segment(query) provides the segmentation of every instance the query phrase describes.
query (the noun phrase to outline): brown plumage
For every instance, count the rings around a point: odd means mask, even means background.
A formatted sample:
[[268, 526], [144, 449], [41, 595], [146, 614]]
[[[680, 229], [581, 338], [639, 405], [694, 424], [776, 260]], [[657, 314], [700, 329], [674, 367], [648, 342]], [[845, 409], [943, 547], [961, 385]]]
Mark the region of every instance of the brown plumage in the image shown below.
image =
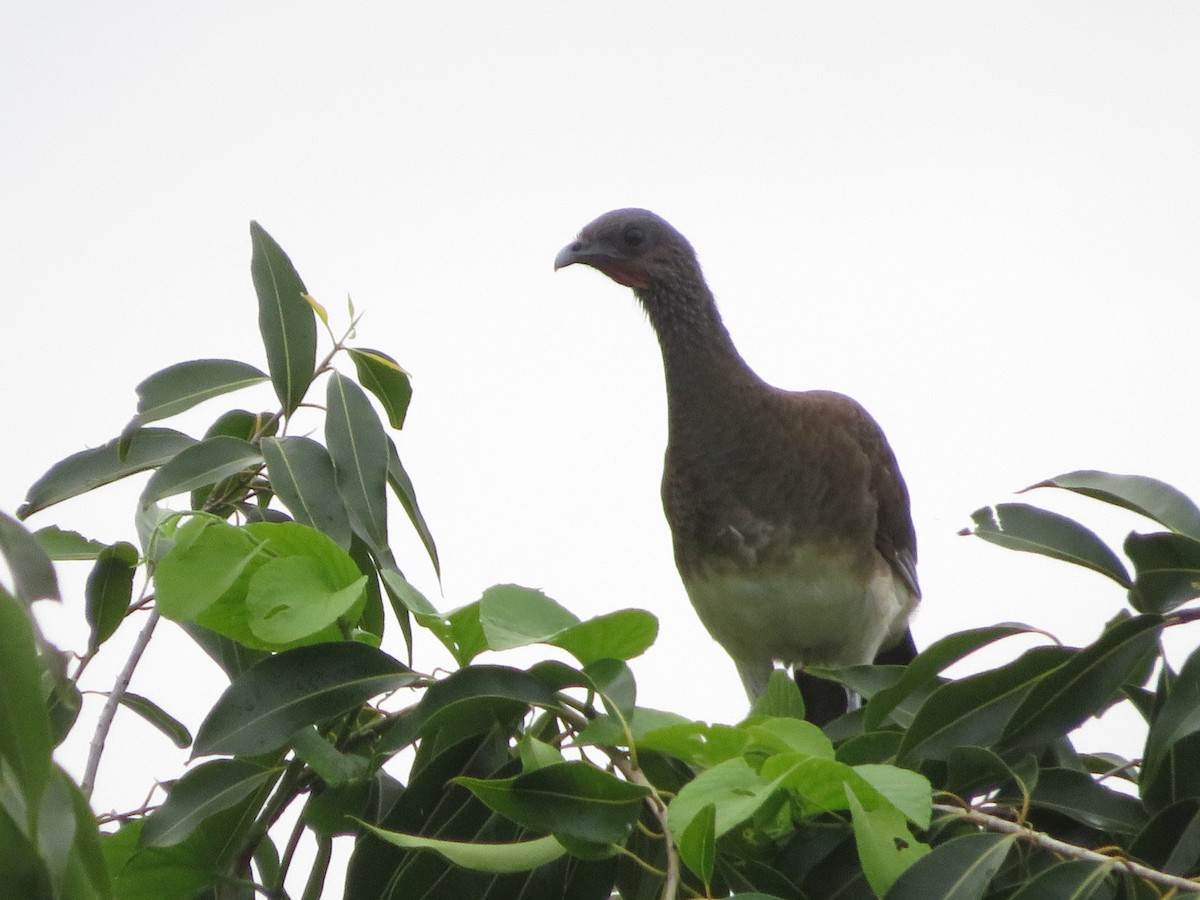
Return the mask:
[[643, 209], [610, 211], [590, 224], [556, 257], [555, 268], [583, 262], [635, 291], [659, 339], [666, 377], [669, 424], [662, 493], [679, 572], [694, 607], [711, 634], [733, 657], [751, 701], [761, 695], [775, 661], [795, 666], [811, 719], [823, 723], [846, 710], [847, 696], [840, 686], [804, 675], [802, 666], [908, 662], [915, 652], [907, 622], [920, 597], [915, 571], [916, 543], [905, 485], [882, 430], [862, 407], [846, 396], [828, 391], [787, 392], [766, 384], [742, 360], [723, 323], [690, 243], [663, 219]]

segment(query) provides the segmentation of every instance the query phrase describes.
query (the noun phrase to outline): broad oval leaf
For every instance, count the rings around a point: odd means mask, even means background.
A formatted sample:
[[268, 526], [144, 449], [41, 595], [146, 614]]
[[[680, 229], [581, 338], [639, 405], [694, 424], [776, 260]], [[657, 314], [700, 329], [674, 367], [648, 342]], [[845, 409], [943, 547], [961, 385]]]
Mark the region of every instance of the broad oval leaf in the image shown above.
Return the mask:
[[392, 429], [402, 429], [412, 392], [409, 374], [389, 355], [380, 351], [366, 348], [348, 348], [349, 354], [355, 365], [359, 383], [373, 393], [384, 407]]
[[144, 507], [170, 496], [214, 484], [225, 478], [262, 463], [263, 459], [258, 449], [248, 442], [225, 436], [217, 436], [200, 442], [183, 450], [157, 470], [150, 478], [141, 496], [140, 505]]
[[333, 584], [329, 573], [311, 556], [295, 555], [271, 559], [258, 568], [251, 577], [247, 588], [246, 605], [250, 615], [249, 625], [254, 634], [268, 644], [286, 645], [314, 635], [335, 622], [363, 600], [367, 578], [364, 574], [342, 588]]
[[128, 450], [122, 456], [117, 449], [123, 438], [116, 438], [99, 447], [75, 453], [50, 467], [29, 489], [24, 504], [18, 509], [18, 517], [22, 519], [49, 506], [133, 474], [163, 465], [184, 449], [197, 443], [195, 439], [178, 431], [162, 428], [143, 428], [123, 437]]
[[971, 533], [992, 543], [1011, 549], [1038, 554], [1073, 563], [1108, 576], [1126, 589], [1133, 587], [1126, 568], [1114, 552], [1090, 530], [1068, 517], [1025, 504], [1006, 503], [980, 509], [971, 515], [976, 525]]
[[332, 460], [324, 447], [315, 441], [302, 437], [285, 437], [281, 438], [264, 438], [260, 445], [270, 476], [273, 490], [299, 523], [313, 527], [326, 534], [340, 546], [349, 550], [351, 538], [351, 528], [345, 505], [337, 488]]
[[628, 837], [639, 814], [642, 801], [649, 793], [649, 789], [623, 781], [589, 764], [581, 762], [567, 762], [549, 766], [509, 779], [493, 780], [459, 777], [453, 781], [466, 787], [491, 808], [525, 827], [600, 844], [621, 843]]
[[908, 821], [903, 813], [892, 807], [872, 803], [865, 805], [849, 783], [844, 788], [851, 814], [856, 846], [867, 880], [878, 896], [883, 896], [905, 870], [930, 851], [929, 847], [916, 839], [908, 827]]
[[1192, 500], [1170, 484], [1146, 476], [1114, 474], [1095, 470], [1078, 470], [1037, 483], [1026, 490], [1043, 487], [1058, 487], [1131, 510], [1145, 516], [1175, 532], [1200, 540], [1200, 510]]
[[110, 545], [101, 541], [87, 538], [78, 532], [67, 530], [51, 525], [39, 529], [32, 534], [49, 558], [56, 561], [78, 560], [93, 560]]
[[126, 542], [119, 542], [108, 547], [99, 554], [85, 585], [85, 616], [90, 627], [89, 650], [95, 650], [115, 632], [123, 620], [131, 602], [133, 582], [139, 559], [136, 547]]
[[316, 322], [313, 310], [304, 297], [308, 292], [290, 259], [275, 240], [255, 221], [250, 224], [252, 243], [251, 274], [259, 304], [259, 326], [265, 349], [272, 383], [285, 415], [290, 416], [300, 404], [314, 376], [316, 353]]
[[959, 836], [935, 847], [930, 853], [920, 858], [899, 877], [887, 895], [887, 900], [978, 900], [986, 895], [989, 884], [1004, 862], [1017, 836], [984, 833]]
[[585, 666], [603, 659], [628, 660], [640, 655], [654, 643], [658, 633], [658, 619], [649, 612], [638, 609], [624, 609], [601, 615], [568, 627], [552, 637], [546, 642], [570, 653]]
[[1145, 807], [1137, 798], [1106, 787], [1087, 773], [1058, 767], [1043, 767], [1039, 773], [1037, 783], [1031, 795], [1031, 805], [1037, 809], [1050, 810], [1095, 829], [1122, 835], [1134, 835], [1146, 826], [1147, 818]]
[[476, 843], [443, 840], [385, 830], [364, 822], [364, 826], [373, 834], [386, 842], [405, 849], [428, 849], [438, 852], [453, 864], [470, 870], [498, 874], [507, 874], [528, 871], [552, 862], [566, 854], [566, 849], [551, 835], [528, 841], [504, 844]]
[[1033, 746], [1056, 738], [1076, 728], [1087, 718], [1103, 711], [1127, 679], [1132, 669], [1156, 647], [1162, 627], [1161, 617], [1148, 615], [1130, 618], [1109, 629], [1095, 643], [1072, 654], [1070, 659], [1036, 684], [1013, 714], [1005, 730], [1003, 742], [1008, 747]]
[[1167, 613], [1188, 601], [1200, 596], [1200, 541], [1179, 534], [1161, 532], [1152, 534], [1130, 533], [1123, 548], [1133, 564], [1135, 573], [1135, 586], [1129, 593], [1131, 605], [1140, 612]]
[[326, 441], [333, 464], [336, 484], [353, 524], [375, 552], [387, 556], [387, 530], [386, 491], [388, 467], [388, 450], [386, 434], [374, 408], [360, 387], [337, 372], [333, 372], [328, 380], [327, 393]]
[[281, 770], [268, 768], [247, 760], [211, 760], [186, 772], [171, 788], [164, 803], [147, 818], [141, 837], [143, 845], [165, 847], [180, 843], [188, 837], [205, 821], [220, 812], [233, 806], [248, 797], [278, 775]]
[[144, 379], [136, 388], [138, 396], [137, 413], [125, 429], [127, 434], [148, 423], [169, 417], [191, 408], [208, 399], [265, 381], [268, 376], [255, 366], [231, 359], [199, 359], [174, 364]]
[[196, 735], [194, 756], [216, 754], [254, 756], [283, 747], [299, 729], [350, 711], [375, 696], [414, 683], [418, 677], [406, 666], [381, 651], [359, 642], [316, 644], [285, 651], [260, 661], [234, 680], [212, 708]]
[[687, 825], [679, 839], [679, 853], [682, 860], [692, 872], [700, 876], [706, 888], [706, 893], [712, 880], [716, 857], [716, 843], [715, 826], [716, 808], [713, 803], [709, 803], [700, 810]]
[[547, 641], [563, 630], [580, 622], [577, 617], [539, 590], [510, 584], [489, 587], [480, 599], [480, 621], [491, 650], [503, 650]]
[[0, 555], [4, 558], [11, 574], [13, 590], [17, 599], [29, 605], [40, 599], [60, 600], [57, 578], [53, 565], [35, 537], [15, 519], [0, 511]]

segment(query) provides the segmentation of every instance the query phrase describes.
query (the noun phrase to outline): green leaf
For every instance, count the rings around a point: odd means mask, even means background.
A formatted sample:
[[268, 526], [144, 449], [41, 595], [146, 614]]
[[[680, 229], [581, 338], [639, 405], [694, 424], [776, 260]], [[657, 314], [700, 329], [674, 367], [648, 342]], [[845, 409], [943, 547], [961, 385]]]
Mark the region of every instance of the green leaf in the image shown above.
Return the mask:
[[412, 394], [409, 374], [390, 356], [380, 351], [364, 348], [348, 348], [348, 352], [356, 367], [359, 383], [373, 393], [384, 407], [392, 428], [401, 430]]
[[628, 837], [638, 816], [642, 801], [649, 793], [648, 789], [621, 780], [589, 764], [581, 762], [566, 762], [536, 770], [510, 779], [494, 780], [460, 777], [453, 781], [466, 787], [492, 809], [523, 826], [538, 831], [545, 831], [599, 844], [621, 843]]
[[387, 439], [375, 410], [361, 388], [335, 371], [329, 378], [327, 393], [326, 441], [333, 464], [336, 484], [354, 525], [375, 551], [387, 555], [386, 489], [388, 461]]
[[89, 650], [94, 651], [114, 633], [122, 622], [131, 602], [134, 576], [138, 565], [139, 556], [136, 547], [126, 542], [119, 542], [104, 549], [99, 555], [86, 583], [85, 592], [86, 605], [85, 610], [86, 619], [91, 629], [89, 640]]
[[278, 776], [281, 770], [267, 768], [255, 762], [239, 759], [207, 761], [185, 773], [171, 788], [163, 805], [147, 817], [142, 833], [142, 843], [149, 846], [168, 847], [184, 841], [205, 821], [223, 810], [229, 809], [250, 796]]
[[1200, 541], [1181, 535], [1169, 533], [1140, 534], [1130, 533], [1123, 548], [1135, 567], [1135, 587], [1129, 593], [1130, 604], [1140, 612], [1167, 613], [1188, 601], [1200, 596]]
[[86, 538], [78, 532], [65, 530], [53, 525], [36, 530], [33, 535], [42, 549], [51, 560], [62, 561], [94, 560], [108, 545], [101, 541]]
[[705, 886], [705, 892], [709, 893], [716, 859], [716, 847], [715, 824], [716, 808], [713, 803], [708, 803], [689, 822], [679, 840], [679, 852], [682, 860], [692, 872], [700, 876]]
[[264, 545], [246, 530], [206, 517], [195, 517], [176, 531], [174, 548], [162, 558], [154, 572], [157, 608], [165, 616], [179, 622], [196, 621], [244, 577], [248, 580], [247, 570], [253, 565], [261, 565], [266, 561]]
[[1025, 504], [1007, 503], [978, 510], [971, 516], [976, 525], [972, 534], [1006, 548], [1043, 555], [1076, 564], [1107, 576], [1128, 590], [1132, 584], [1124, 565], [1111, 549], [1091, 531], [1068, 517]]
[[160, 467], [150, 478], [141, 496], [140, 504], [144, 507], [170, 496], [210, 485], [249, 468], [262, 464], [262, 455], [252, 444], [235, 438], [217, 436], [188, 447]]
[[506, 844], [486, 844], [434, 839], [385, 830], [363, 822], [364, 826], [373, 834], [386, 842], [405, 849], [428, 849], [438, 852], [453, 864], [470, 870], [498, 874], [508, 874], [528, 871], [550, 863], [566, 854], [566, 850], [552, 835], [528, 841]]
[[[929, 829], [932, 814], [932, 786], [926, 777], [914, 771], [890, 765], [876, 764], [864, 764], [853, 767], [854, 773], [869, 785], [877, 794], [902, 813], [920, 829]], [[871, 799], [859, 788], [857, 794], [859, 800], [869, 804]]]
[[369, 763], [365, 757], [342, 753], [313, 727], [301, 728], [289, 741], [299, 758], [304, 761], [329, 788], [338, 788], [357, 781], [362, 781], [367, 775]]
[[1157, 616], [1139, 616], [1127, 620], [1111, 628], [1093, 644], [1073, 654], [1065, 664], [1049, 673], [1036, 684], [1013, 714], [1005, 729], [1004, 744], [1009, 747], [1026, 747], [1052, 740], [1076, 728], [1087, 718], [1104, 710], [1126, 680], [1129, 673], [1157, 643], [1162, 629], [1162, 619]]
[[480, 621], [490, 649], [504, 650], [545, 641], [567, 628], [580, 623], [578, 618], [539, 590], [509, 584], [493, 586], [485, 591], [480, 601]]
[[363, 599], [367, 576], [361, 576], [346, 587], [338, 588], [332, 584], [328, 574], [315, 559], [305, 556], [290, 556], [270, 560], [256, 570], [250, 580], [246, 597], [246, 604], [251, 616], [249, 624], [255, 635], [270, 644], [285, 645], [313, 635], [335, 622]]
[[234, 409], [222, 413], [209, 427], [204, 434], [205, 438], [225, 436], [241, 439], [253, 443], [265, 436], [272, 436], [278, 431], [279, 419], [277, 415], [270, 413], [254, 413], [241, 409]]
[[1039, 773], [1037, 783], [1031, 795], [1032, 807], [1050, 810], [1096, 829], [1121, 835], [1134, 835], [1146, 826], [1147, 818], [1146, 810], [1137, 798], [1105, 787], [1087, 773], [1058, 767], [1043, 767]]
[[122, 439], [118, 437], [100, 447], [75, 453], [55, 464], [30, 487], [24, 503], [18, 511], [18, 517], [22, 519], [49, 506], [136, 473], [163, 465], [184, 449], [197, 443], [192, 437], [173, 430], [160, 428], [143, 428], [125, 437], [129, 447], [124, 455], [118, 454], [118, 445]]
[[658, 631], [658, 619], [650, 613], [637, 609], [624, 609], [596, 617], [564, 629], [546, 642], [570, 653], [585, 666], [602, 659], [628, 660], [642, 654], [656, 639]]
[[1181, 741], [1200, 732], [1200, 649], [1191, 653], [1176, 677], [1169, 682], [1169, 687], [1160, 690], [1161, 707], [1151, 723], [1144, 754], [1143, 777], [1143, 786], [1154, 780], [1160, 767], [1171, 761], [1169, 757], [1173, 748]]
[[57, 578], [52, 564], [36, 539], [15, 519], [0, 511], [0, 554], [4, 557], [12, 576], [12, 584], [16, 598], [27, 604], [43, 599], [60, 600]]
[[1000, 667], [946, 683], [931, 693], [919, 709], [902, 742], [897, 757], [903, 764], [912, 764], [924, 759], [945, 760], [959, 746], [991, 746], [999, 741], [1013, 712], [1035, 686], [1047, 673], [1064, 664], [1071, 652], [1057, 647], [1040, 647], [1028, 651], [1012, 662]]
[[887, 900], [928, 900], [935, 897], [941, 900], [977, 900], [984, 897], [991, 881], [1005, 860], [1016, 839], [1015, 835], [983, 834], [968, 834], [950, 840], [937, 846], [928, 854], [920, 858], [899, 877], [887, 895]]
[[289, 650], [264, 659], [236, 678], [214, 705], [196, 735], [194, 755], [223, 754], [253, 756], [273, 751], [285, 745], [299, 729], [352, 710], [372, 697], [413, 683], [418, 678], [410, 669], [379, 650], [360, 643], [346, 642], [310, 645]]
[[949, 635], [936, 641], [919, 654], [907, 667], [904, 673], [896, 684], [875, 694], [866, 708], [863, 726], [868, 730], [878, 729], [903, 699], [923, 687], [935, 683], [939, 673], [949, 666], [979, 649], [1005, 637], [1039, 631], [1031, 627], [1018, 623], [1004, 623], [997, 625], [969, 630]]
[[870, 798], [865, 806], [850, 784], [844, 787], [851, 814], [856, 846], [867, 880], [877, 895], [882, 897], [909, 867], [929, 852], [929, 847], [916, 839], [908, 828], [908, 822], [904, 814], [890, 806], [871, 803]]
[[[0, 684], [4, 685], [0, 693], [0, 757], [20, 788], [27, 810], [36, 810], [50, 774], [52, 746], [50, 726], [40, 687], [42, 671], [36, 652], [38, 637], [28, 610], [0, 586]], [[24, 831], [28, 823], [17, 823]]]
[[176, 719], [151, 700], [139, 694], [126, 691], [120, 694], [119, 703], [136, 713], [166, 736], [180, 749], [184, 749], [191, 745], [192, 741], [191, 733], [183, 723]]
[[412, 483], [400, 460], [395, 444], [389, 436], [387, 442], [389, 451], [387, 474], [388, 483], [397, 497], [414, 527], [428, 554], [436, 574], [440, 577], [440, 566], [437, 550], [431, 533], [419, 508]]
[[1058, 487], [1134, 511], [1153, 520], [1175, 532], [1200, 540], [1200, 510], [1193, 501], [1173, 486], [1153, 478], [1136, 475], [1120, 475], [1094, 470], [1081, 470], [1064, 474], [1033, 485], [1025, 490], [1043, 487]]
[[226, 359], [200, 359], [174, 364], [146, 378], [136, 388], [138, 396], [137, 413], [126, 428], [124, 433], [129, 434], [145, 424], [172, 416], [191, 408], [208, 399], [265, 381], [268, 376], [256, 367], [239, 361]]
[[1084, 860], [1070, 860], [1055, 864], [1040, 872], [1023, 884], [1017, 892], [1011, 895], [1011, 900], [1091, 900], [1109, 900], [1113, 895], [1108, 876], [1117, 865], [1116, 861], [1101, 863]]
[[264, 438], [260, 445], [270, 475], [272, 488], [297, 521], [317, 529], [326, 534], [342, 547], [348, 549], [351, 541], [351, 528], [345, 505], [337, 488], [332, 460], [324, 447], [311, 439], [300, 437]]
[[271, 380], [286, 416], [290, 416], [301, 403], [314, 375], [316, 355], [316, 323], [313, 311], [304, 298], [308, 292], [290, 259], [274, 239], [255, 221], [250, 226], [253, 249], [251, 264], [251, 274], [259, 305], [259, 325], [266, 353]]
[[766, 690], [753, 704], [752, 716], [765, 716], [788, 717], [803, 719], [806, 712], [803, 697], [795, 681], [787, 671], [776, 669], [770, 675]]
[[669, 828], [676, 841], [680, 840], [692, 821], [709, 803], [715, 806], [715, 833], [718, 838], [752, 816], [780, 786], [781, 781], [769, 782], [761, 778], [742, 757], [736, 757], [704, 771], [682, 787], [668, 807]]
[[1143, 829], [1128, 848], [1129, 855], [1165, 872], [1185, 877], [1194, 872], [1200, 861], [1200, 802], [1196, 799], [1186, 799], [1172, 804], [1161, 810]]

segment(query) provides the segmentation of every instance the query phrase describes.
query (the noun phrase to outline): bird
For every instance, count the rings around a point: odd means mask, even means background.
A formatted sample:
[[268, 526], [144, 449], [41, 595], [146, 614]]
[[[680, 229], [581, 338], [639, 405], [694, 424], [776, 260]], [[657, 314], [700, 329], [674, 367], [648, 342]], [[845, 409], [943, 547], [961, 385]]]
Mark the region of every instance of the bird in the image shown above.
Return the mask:
[[841, 684], [809, 674], [807, 668], [870, 664], [907, 664], [917, 655], [909, 623], [921, 597], [916, 571], [917, 549], [908, 489], [883, 431], [859, 402], [829, 390], [787, 391], [768, 384], [743, 360], [724, 324], [693, 247], [681, 233], [652, 211], [631, 208], [609, 211], [585, 226], [554, 260], [555, 271], [576, 264], [588, 265], [633, 291], [657, 336], [664, 366], [668, 428], [661, 493], [679, 575], [699, 620], [733, 660], [752, 707], [763, 694], [777, 664], [792, 670], [805, 702], [805, 719], [824, 726], [859, 703]]

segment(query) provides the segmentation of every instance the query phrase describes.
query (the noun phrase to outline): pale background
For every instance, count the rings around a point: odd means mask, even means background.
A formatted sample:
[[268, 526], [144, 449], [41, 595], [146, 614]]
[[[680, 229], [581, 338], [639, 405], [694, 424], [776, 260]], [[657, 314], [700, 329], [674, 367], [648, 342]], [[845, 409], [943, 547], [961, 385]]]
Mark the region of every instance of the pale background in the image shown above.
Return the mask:
[[[408, 576], [445, 610], [470, 601], [497, 581], [539, 586], [583, 618], [630, 605], [652, 609], [664, 623], [658, 645], [634, 664], [642, 703], [709, 720], [735, 721], [746, 706], [732, 665], [695, 622], [674, 571], [657, 492], [666, 421], [659, 351], [629, 292], [583, 267], [552, 274], [553, 254], [597, 213], [639, 204], [663, 214], [694, 242], [742, 355], [769, 381], [792, 388], [837, 388], [862, 400], [887, 430], [912, 490], [926, 600], [914, 628], [920, 645], [964, 627], [1024, 619], [1075, 643], [1091, 641], [1124, 599], [1103, 577], [955, 536], [973, 511], [1039, 479], [1081, 467], [1155, 475], [1200, 496], [1193, 372], [1200, 322], [1200, 3], [637, 3], [411, 4], [7, 2], [0, 12], [0, 423], [0, 510], [15, 511], [27, 487], [53, 460], [113, 437], [133, 412], [135, 383], [176, 360], [218, 356], [263, 364], [249, 273], [248, 220], [257, 218], [289, 252], [310, 290], [343, 322], [347, 293], [365, 313], [359, 341], [391, 353], [413, 373], [416, 395], [399, 446], [442, 554], [444, 594], [400, 517], [393, 520], [397, 547]], [[133, 807], [185, 757], [134, 716], [121, 714], [93, 803], [99, 811]], [[223, 685], [214, 666], [165, 625], [133, 683], [194, 728]], [[139, 481], [34, 516], [30, 527], [56, 523], [108, 541], [133, 538], [131, 515]], [[82, 647], [82, 566], [63, 566], [66, 610], [44, 609], [44, 625], [60, 644]], [[1042, 493], [1032, 498], [1085, 518], [1114, 542], [1143, 522]], [[273, 406], [266, 390], [219, 399], [181, 422], [196, 433], [229, 405]], [[1080, 741], [1137, 754], [1137, 728], [1093, 725]], [[124, 657], [121, 637], [89, 670], [89, 686], [103, 690]], [[61, 757], [78, 774], [98, 699]], [[1181, 655], [1198, 642], [1195, 630], [1171, 636]], [[443, 660], [424, 644], [416, 662], [427, 669]]]

